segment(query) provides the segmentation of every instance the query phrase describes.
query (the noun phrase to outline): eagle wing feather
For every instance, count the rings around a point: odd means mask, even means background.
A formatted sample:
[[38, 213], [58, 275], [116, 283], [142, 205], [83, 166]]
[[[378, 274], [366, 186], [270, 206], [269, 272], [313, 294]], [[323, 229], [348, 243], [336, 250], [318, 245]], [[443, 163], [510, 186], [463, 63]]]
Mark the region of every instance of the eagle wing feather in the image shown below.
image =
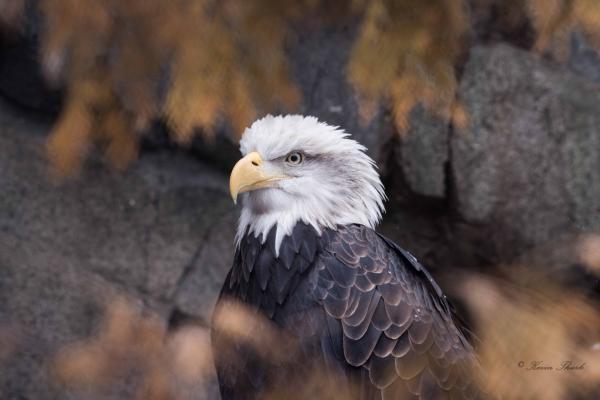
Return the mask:
[[477, 388], [475, 375], [480, 368], [472, 347], [456, 324], [447, 300], [431, 276], [412, 255], [369, 228], [359, 225], [350, 225], [339, 229], [332, 234], [316, 260], [318, 299], [323, 305], [328, 321], [328, 339], [335, 355], [348, 365], [369, 371], [361, 374], [361, 386], [372, 385], [378, 389], [380, 398], [436, 398], [474, 399], [482, 397]]

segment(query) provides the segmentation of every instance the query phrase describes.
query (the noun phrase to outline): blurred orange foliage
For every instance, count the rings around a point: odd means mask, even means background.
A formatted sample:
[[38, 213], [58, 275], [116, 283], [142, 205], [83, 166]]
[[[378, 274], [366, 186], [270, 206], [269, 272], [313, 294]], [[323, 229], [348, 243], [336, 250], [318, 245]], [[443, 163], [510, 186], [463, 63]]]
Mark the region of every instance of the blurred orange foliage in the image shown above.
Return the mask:
[[212, 354], [210, 350], [210, 341], [206, 329], [193, 326], [183, 328], [174, 333], [167, 332], [165, 325], [158, 316], [147, 313], [124, 298], [118, 298], [106, 306], [106, 313], [95, 335], [75, 343], [71, 343], [56, 354], [49, 365], [54, 377], [72, 391], [81, 392], [86, 389], [92, 393], [101, 393], [123, 384], [128, 378], [132, 378], [133, 398], [142, 400], [162, 400], [180, 398], [179, 393], [185, 386], [202, 385], [212, 372]]
[[76, 170], [90, 145], [96, 142], [105, 147], [108, 158], [115, 167], [124, 168], [136, 157], [138, 138], [155, 118], [164, 118], [177, 141], [187, 143], [197, 127], [209, 136], [213, 126], [222, 118], [230, 122], [236, 131], [240, 131], [260, 112], [281, 107], [292, 107], [298, 103], [297, 90], [289, 79], [283, 49], [289, 19], [297, 14], [297, 7], [273, 0], [237, 1], [218, 1], [201, 0], [166, 2], [159, 0], [106, 1], [78, 0], [43, 0], [39, 4], [47, 26], [43, 36], [42, 61], [49, 80], [67, 87], [66, 105], [49, 141], [50, 156], [59, 173], [66, 174]]
[[[41, 58], [48, 80], [66, 88], [65, 106], [48, 143], [52, 164], [62, 176], [76, 171], [92, 146], [102, 146], [112, 166], [124, 168], [136, 159], [138, 140], [153, 120], [160, 119], [166, 122], [174, 139], [186, 144], [197, 131], [209, 136], [217, 123], [229, 122], [238, 134], [259, 114], [295, 109], [299, 102], [299, 93], [290, 76], [284, 48], [292, 22], [303, 16], [326, 12], [334, 16], [346, 15], [349, 10], [361, 18], [362, 24], [347, 66], [348, 79], [358, 92], [364, 117], [371, 115], [381, 101], [390, 105], [399, 133], [406, 132], [410, 112], [418, 103], [460, 128], [468, 124], [468, 113], [456, 99], [457, 81], [456, 67], [465, 51], [473, 14], [493, 7], [507, 26], [529, 19], [536, 32], [535, 49], [565, 56], [571, 31], [580, 30], [600, 46], [600, 3], [596, 0], [431, 0], [354, 0], [350, 2], [317, 0], [286, 2], [271, 0], [177, 0], [166, 2], [159, 0], [102, 1], [86, 0], [40, 0], [36, 3], [44, 21]], [[0, 23], [14, 25], [22, 20], [26, 0], [0, 0]]]
[[[48, 364], [52, 377], [70, 392], [79, 396], [105, 394], [115, 389], [124, 398], [155, 400], [182, 399], [203, 394], [206, 398], [211, 385], [217, 384], [213, 363], [213, 350], [218, 351], [220, 357], [232, 357], [235, 362], [240, 355], [226, 342], [211, 342], [208, 327], [192, 324], [185, 324], [169, 331], [160, 317], [138, 306], [130, 300], [119, 298], [105, 305], [105, 313], [94, 335], [76, 342], [68, 343], [54, 355]], [[212, 326], [255, 351], [262, 361], [280, 363], [293, 359], [299, 349], [295, 336], [290, 332], [279, 329], [274, 323], [244, 304], [225, 300], [214, 311]], [[260, 399], [277, 400], [289, 398], [290, 386], [297, 399], [317, 398], [334, 400], [347, 398], [348, 389], [347, 382], [338, 381], [336, 374], [323, 374], [324, 366], [316, 359], [313, 368], [301, 371], [312, 371], [300, 381], [288, 381], [286, 387], [278, 387], [261, 394]], [[286, 343], [275, 347], [273, 343]]]
[[594, 349], [600, 330], [600, 317], [595, 304], [572, 289], [551, 283], [528, 265], [513, 266], [512, 276], [521, 280], [525, 274], [535, 282], [536, 288], [522, 286], [514, 280], [503, 280], [474, 275], [466, 276], [464, 280], [461, 295], [474, 313], [479, 338], [477, 351], [486, 372], [482, 384], [499, 398], [510, 399], [541, 399], [556, 400], [572, 398], [588, 398], [600, 388], [600, 352]]
[[396, 125], [400, 132], [405, 132], [408, 127], [408, 115], [416, 104], [422, 103], [429, 109], [448, 119], [452, 114], [457, 81], [454, 69], [457, 59], [461, 52], [461, 40], [469, 27], [467, 10], [463, 1], [439, 0], [426, 2], [413, 1], [375, 0], [366, 2], [365, 18], [359, 38], [354, 48], [348, 71], [350, 81], [363, 96], [363, 110], [367, 115], [371, 114], [375, 104], [382, 97], [390, 100]]
[[540, 51], [549, 50], [563, 58], [568, 55], [570, 34], [578, 30], [584, 32], [595, 46], [600, 48], [600, 3], [596, 0], [527, 0], [527, 10], [537, 32], [536, 49]]
[[[600, 315], [594, 302], [566, 286], [557, 286], [533, 265], [511, 265], [503, 279], [471, 272], [460, 275], [459, 297], [465, 302], [478, 336], [473, 339], [484, 371], [480, 384], [498, 399], [541, 399], [556, 400], [576, 398], [591, 398], [600, 388], [600, 350], [597, 345], [600, 329]], [[228, 341], [211, 341], [209, 327], [190, 323], [169, 330], [162, 318], [130, 300], [119, 298], [107, 304], [105, 316], [93, 335], [76, 342], [66, 344], [49, 362], [50, 371], [73, 395], [100, 394], [112, 390], [122, 391], [124, 383], [132, 393], [123, 398], [164, 400], [186, 398], [186, 393], [205, 393], [216, 383], [213, 365], [213, 351], [218, 352], [219, 357], [231, 357], [235, 361], [238, 354]], [[223, 302], [214, 310], [213, 327], [256, 351], [256, 355], [266, 362], [282, 363], [293, 359], [299, 348], [293, 332], [280, 329], [254, 309], [241, 303]], [[359, 389], [337, 381], [335, 374], [323, 374], [325, 368], [315, 360], [314, 368], [300, 370], [313, 372], [303, 376], [299, 387], [291, 386], [298, 398], [347, 399], [350, 392], [356, 393]], [[263, 394], [261, 398], [270, 400], [289, 399], [289, 387], [281, 386]], [[279, 348], [272, 343], [284, 343]]]

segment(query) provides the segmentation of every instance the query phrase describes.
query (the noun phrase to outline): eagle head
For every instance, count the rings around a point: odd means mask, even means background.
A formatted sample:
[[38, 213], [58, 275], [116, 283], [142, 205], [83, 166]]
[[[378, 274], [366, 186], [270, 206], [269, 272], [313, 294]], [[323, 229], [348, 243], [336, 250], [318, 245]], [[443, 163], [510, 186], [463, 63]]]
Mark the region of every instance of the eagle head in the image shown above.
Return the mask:
[[335, 229], [336, 225], [360, 224], [373, 228], [381, 218], [385, 196], [383, 187], [374, 162], [365, 152], [365, 147], [349, 137], [348, 133], [337, 127], [321, 122], [315, 117], [298, 115], [276, 116], [270, 115], [256, 121], [244, 131], [240, 143], [240, 149], [243, 156], [235, 165], [230, 175], [230, 192], [235, 203], [240, 197], [243, 205], [237, 235], [237, 243], [247, 231], [265, 239], [272, 227], [277, 226], [275, 246], [277, 252], [283, 237], [290, 234], [295, 224], [300, 221], [310, 225], [319, 233], [325, 228]]

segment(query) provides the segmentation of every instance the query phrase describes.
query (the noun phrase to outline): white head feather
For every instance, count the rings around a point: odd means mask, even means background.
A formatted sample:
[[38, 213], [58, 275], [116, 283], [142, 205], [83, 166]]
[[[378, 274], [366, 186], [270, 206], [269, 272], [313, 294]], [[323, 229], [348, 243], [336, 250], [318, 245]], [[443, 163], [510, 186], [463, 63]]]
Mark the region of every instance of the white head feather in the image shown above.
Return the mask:
[[[319, 122], [317, 118], [298, 115], [276, 116], [269, 115], [256, 121], [244, 132], [240, 142], [240, 150], [244, 156], [251, 152], [258, 152], [264, 161], [263, 167], [275, 171], [283, 171], [293, 178], [278, 181], [276, 187], [257, 190], [242, 194], [243, 207], [238, 228], [236, 241], [238, 245], [247, 228], [257, 237], [261, 234], [263, 242], [272, 226], [277, 225], [275, 248], [277, 252], [284, 237], [290, 234], [296, 223], [301, 221], [313, 226], [320, 235], [323, 228], [334, 228], [338, 225], [357, 223], [373, 228], [381, 219], [385, 194], [374, 162], [365, 152], [366, 148], [354, 140], [342, 129]], [[305, 155], [304, 163], [296, 166], [285, 165], [285, 156], [294, 151], [299, 151]]]

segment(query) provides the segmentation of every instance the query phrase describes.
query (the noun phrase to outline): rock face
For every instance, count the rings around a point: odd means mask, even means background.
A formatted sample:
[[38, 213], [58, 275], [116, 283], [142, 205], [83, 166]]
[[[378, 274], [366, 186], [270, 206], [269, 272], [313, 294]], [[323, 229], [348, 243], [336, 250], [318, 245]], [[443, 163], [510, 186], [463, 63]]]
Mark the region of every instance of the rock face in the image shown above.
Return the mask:
[[580, 31], [571, 35], [571, 44], [568, 65], [570, 69], [579, 75], [592, 80], [596, 82], [600, 82], [600, 54], [596, 48], [592, 46], [585, 36]]
[[432, 115], [421, 107], [417, 107], [412, 112], [410, 118], [410, 127], [405, 134], [399, 135], [395, 153], [395, 161], [400, 168], [408, 186], [415, 194], [431, 197], [442, 198], [446, 195], [446, 165], [448, 158], [449, 123], [441, 118]]
[[[202, 301], [186, 303], [186, 312], [193, 316], [208, 317], [232, 260], [235, 210], [227, 192], [226, 174], [178, 153], [158, 152], [143, 156], [134, 168], [123, 175], [116, 175], [96, 161], [87, 167], [82, 177], [57, 187], [48, 180], [44, 141], [48, 126], [29, 121], [11, 111], [2, 103], [0, 107], [0, 146], [3, 150], [0, 165], [0, 330], [7, 329], [16, 335], [15, 352], [0, 360], [0, 392], [7, 398], [64, 398], [64, 394], [48, 376], [47, 362], [61, 346], [90, 335], [96, 327], [107, 302], [120, 295], [129, 298], [165, 323], [184, 292], [188, 298], [200, 297]], [[202, 276], [202, 285], [189, 288], [188, 276]], [[218, 241], [220, 252], [212, 251]]]
[[503, 45], [473, 48], [463, 76], [459, 96], [470, 114], [470, 127], [465, 134], [455, 133], [451, 140], [451, 164], [457, 199], [457, 211], [467, 222], [484, 225], [498, 249], [514, 255], [528, 246], [543, 243], [567, 231], [600, 228], [600, 86], [544, 61], [529, 53]]

